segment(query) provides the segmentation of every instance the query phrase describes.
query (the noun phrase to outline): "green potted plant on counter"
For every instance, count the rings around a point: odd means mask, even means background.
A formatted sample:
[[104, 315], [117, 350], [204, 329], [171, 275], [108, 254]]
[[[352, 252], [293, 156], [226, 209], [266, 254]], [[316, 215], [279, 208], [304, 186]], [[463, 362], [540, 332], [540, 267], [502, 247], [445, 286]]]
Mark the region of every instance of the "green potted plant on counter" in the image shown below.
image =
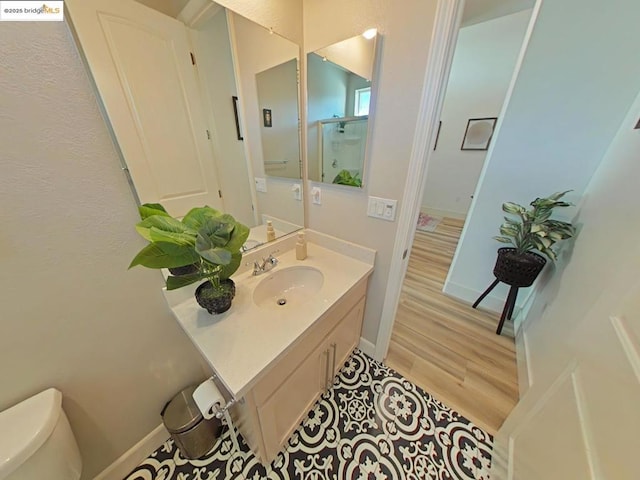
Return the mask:
[[498, 256], [494, 270], [494, 274], [497, 279], [512, 286], [527, 287], [533, 283], [546, 263], [546, 259], [542, 255], [552, 261], [556, 261], [556, 254], [553, 248], [554, 244], [562, 240], [570, 238], [575, 235], [575, 227], [570, 223], [550, 218], [555, 207], [571, 207], [571, 203], [560, 200], [568, 191], [555, 193], [547, 198], [537, 198], [530, 203], [531, 210], [515, 203], [507, 202], [502, 205], [502, 211], [517, 218], [504, 217], [505, 221], [500, 228], [501, 235], [494, 238], [500, 242], [513, 245], [513, 247], [505, 247], [498, 249]]
[[197, 302], [211, 314], [223, 313], [229, 309], [235, 293], [235, 285], [230, 277], [237, 270], [241, 263], [242, 253], [241, 249], [249, 234], [249, 228], [238, 222], [230, 214], [225, 214], [207, 206], [192, 209], [180, 220], [171, 217], [160, 204], [144, 204], [139, 207], [141, 220], [136, 226], [137, 233], [150, 242], [133, 259], [129, 268], [139, 265], [154, 269], [167, 268], [174, 273], [167, 277], [166, 284], [167, 290], [177, 289], [202, 280], [207, 280], [197, 288], [195, 295]]

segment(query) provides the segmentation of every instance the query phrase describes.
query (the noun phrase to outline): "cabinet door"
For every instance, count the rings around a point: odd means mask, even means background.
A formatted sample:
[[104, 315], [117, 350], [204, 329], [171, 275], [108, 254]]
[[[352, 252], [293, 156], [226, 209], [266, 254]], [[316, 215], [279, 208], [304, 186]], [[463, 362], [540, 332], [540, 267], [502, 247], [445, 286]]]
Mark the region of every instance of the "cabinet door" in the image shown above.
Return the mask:
[[332, 377], [336, 375], [341, 368], [343, 363], [353, 350], [359, 343], [364, 311], [365, 298], [362, 298], [347, 314], [328, 336], [328, 343], [330, 350], [330, 354], [332, 365]]
[[321, 393], [324, 390], [330, 353], [326, 343], [322, 342], [298, 367], [281, 385], [275, 393], [262, 405], [258, 407], [258, 411], [266, 453], [267, 461], [272, 461]]

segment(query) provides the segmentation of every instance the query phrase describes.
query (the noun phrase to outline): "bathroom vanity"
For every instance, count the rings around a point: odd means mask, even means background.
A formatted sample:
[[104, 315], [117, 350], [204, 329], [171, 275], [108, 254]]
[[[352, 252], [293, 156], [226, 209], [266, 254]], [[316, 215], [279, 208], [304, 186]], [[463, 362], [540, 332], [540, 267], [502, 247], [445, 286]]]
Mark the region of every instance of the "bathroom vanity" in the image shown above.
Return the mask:
[[373, 269], [375, 254], [372, 250], [307, 230], [308, 257], [301, 261], [295, 259], [295, 237], [284, 238], [243, 257], [245, 263], [277, 251], [278, 265], [268, 272], [254, 276], [248, 267], [235, 277], [236, 295], [231, 309], [222, 315], [212, 316], [199, 307], [187, 289], [164, 293], [178, 321], [205, 358], [221, 382], [237, 402], [232, 411], [236, 426], [259, 459], [266, 465], [272, 461], [320, 395], [332, 385], [334, 376], [360, 340], [368, 278]]

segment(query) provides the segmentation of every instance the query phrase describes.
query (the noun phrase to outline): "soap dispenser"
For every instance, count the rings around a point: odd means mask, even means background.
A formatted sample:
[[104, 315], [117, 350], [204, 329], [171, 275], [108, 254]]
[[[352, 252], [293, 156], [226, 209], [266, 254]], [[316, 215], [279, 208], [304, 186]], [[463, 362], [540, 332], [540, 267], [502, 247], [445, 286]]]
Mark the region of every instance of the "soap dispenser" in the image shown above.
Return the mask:
[[275, 231], [272, 224], [272, 221], [268, 220], [267, 222], [266, 237], [267, 242], [270, 242], [275, 240], [276, 234], [275, 236]]
[[307, 245], [304, 232], [298, 232], [297, 236], [296, 251], [296, 260], [304, 260], [307, 256]]

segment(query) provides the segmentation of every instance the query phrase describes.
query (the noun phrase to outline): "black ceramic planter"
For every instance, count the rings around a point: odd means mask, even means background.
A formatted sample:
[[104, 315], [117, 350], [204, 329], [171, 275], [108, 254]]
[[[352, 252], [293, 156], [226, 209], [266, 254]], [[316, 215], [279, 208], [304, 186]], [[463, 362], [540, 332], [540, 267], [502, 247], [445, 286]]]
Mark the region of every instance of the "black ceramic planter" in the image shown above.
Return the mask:
[[194, 264], [189, 264], [191, 265], [180, 266], [182, 267], [176, 267], [170, 268], [168, 269], [171, 274], [175, 276], [180, 276], [192, 274], [197, 272], [198, 270], [198, 265]]
[[529, 252], [522, 254], [517, 252], [515, 248], [506, 247], [498, 249], [498, 255], [493, 272], [494, 276], [500, 281], [509, 285], [517, 287], [527, 287], [532, 285], [546, 263], [546, 259], [537, 253]]
[[230, 279], [221, 280], [221, 285], [224, 290], [223, 293], [214, 292], [210, 281], [207, 281], [202, 284], [196, 289], [195, 296], [197, 303], [211, 314], [220, 314], [226, 312], [231, 307], [232, 301], [235, 295], [235, 283]]

